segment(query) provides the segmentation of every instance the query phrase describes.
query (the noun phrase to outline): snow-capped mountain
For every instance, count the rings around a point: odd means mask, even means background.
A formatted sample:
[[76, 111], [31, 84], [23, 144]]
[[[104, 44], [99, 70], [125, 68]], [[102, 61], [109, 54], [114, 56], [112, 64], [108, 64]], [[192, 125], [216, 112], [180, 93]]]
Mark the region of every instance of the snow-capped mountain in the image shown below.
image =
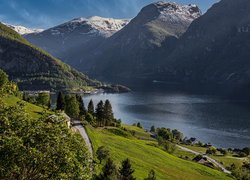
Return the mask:
[[23, 26], [11, 25], [6, 23], [2, 23], [4, 24], [15, 31], [21, 35], [23, 35], [33, 33], [39, 33], [43, 31], [44, 29], [27, 28]]
[[159, 18], [164, 21], [164, 20], [171, 21], [177, 21], [184, 20], [192, 22], [195, 19], [201, 16], [202, 13], [201, 12], [197, 5], [192, 4], [186, 5], [180, 5], [176, 3], [166, 3], [161, 1], [159, 2], [154, 4], [158, 9], [160, 13], [160, 14]]
[[181, 5], [176, 3], [164, 2], [160, 1], [155, 3], [150, 4], [144, 7], [135, 18], [131, 20], [129, 24], [109, 38], [104, 42], [95, 55], [90, 58], [92, 59], [84, 59], [81, 68], [90, 75], [100, 79], [104, 77], [104, 80], [111, 81], [115, 78], [122, 80], [123, 78], [127, 80], [136, 78], [140, 78], [144, 79], [149, 78], [158, 70], [163, 60], [161, 60], [173, 51], [178, 40], [186, 31], [192, 22], [201, 16], [201, 10], [195, 5]]
[[130, 20], [126, 19], [120, 19], [106, 18], [95, 16], [85, 18], [77, 18], [46, 30], [40, 33], [33, 33], [23, 36], [32, 43], [38, 46], [47, 51], [53, 55], [71, 64], [83, 57], [83, 55], [92, 52], [98, 46], [107, 38], [111, 36], [118, 31], [128, 24]]
[[[92, 75], [98, 77], [103, 77], [107, 75], [112, 76], [136, 76], [141, 73], [144, 74], [151, 74], [154, 69], [158, 66], [157, 62], [160, 58], [155, 57], [165, 56], [173, 50], [176, 42], [183, 33], [185, 33], [192, 21], [201, 16], [201, 12], [197, 5], [180, 5], [176, 3], [160, 2], [149, 4], [142, 9], [136, 17], [131, 20], [125, 20], [99, 17], [95, 16], [87, 18], [77, 18], [39, 33], [33, 34], [29, 34], [25, 36], [29, 41], [37, 45], [81, 71], [88, 72]], [[110, 80], [108, 76], [105, 80]], [[94, 72], [99, 74], [91, 74]]]
[[[68, 32], [72, 32], [73, 31], [81, 26], [87, 25], [90, 27], [91, 27], [88, 32], [82, 32], [82, 34], [86, 33], [93, 34], [99, 34], [108, 37], [120, 30], [129, 23], [130, 20], [126, 19], [121, 19], [105, 18], [97, 16], [92, 16], [88, 18], [82, 18], [84, 17], [74, 19], [70, 21], [58, 26], [59, 29], [67, 27]], [[51, 30], [54, 31], [54, 28]]]

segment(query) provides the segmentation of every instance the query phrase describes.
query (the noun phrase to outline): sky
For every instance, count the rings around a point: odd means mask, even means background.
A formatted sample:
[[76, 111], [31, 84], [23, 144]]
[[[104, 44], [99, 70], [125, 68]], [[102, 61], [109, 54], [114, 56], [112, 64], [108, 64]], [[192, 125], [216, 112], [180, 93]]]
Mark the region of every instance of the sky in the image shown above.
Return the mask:
[[[153, 2], [155, 2], [158, 0], [0, 0], [0, 21], [3, 22], [15, 25], [21, 25], [26, 27], [35, 28], [49, 28], [75, 18], [79, 17], [100, 16], [104, 17], [121, 18], [132, 18], [136, 16], [142, 7]], [[183, 4], [197, 4], [201, 8], [202, 12], [206, 12], [209, 7], [213, 4], [219, 0], [167, 0]]]

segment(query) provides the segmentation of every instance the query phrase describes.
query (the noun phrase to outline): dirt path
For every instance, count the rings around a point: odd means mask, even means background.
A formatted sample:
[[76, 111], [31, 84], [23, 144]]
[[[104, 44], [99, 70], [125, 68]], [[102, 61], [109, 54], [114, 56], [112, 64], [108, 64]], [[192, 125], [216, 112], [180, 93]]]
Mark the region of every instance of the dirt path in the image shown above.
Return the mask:
[[194, 154], [197, 155], [201, 155], [206, 158], [211, 162], [215, 164], [217, 166], [222, 169], [224, 173], [231, 174], [231, 171], [229, 171], [221, 164], [215, 160], [210, 157], [206, 155], [204, 155], [200, 153], [187, 148], [183, 147], [179, 145], [176, 146], [183, 150]]

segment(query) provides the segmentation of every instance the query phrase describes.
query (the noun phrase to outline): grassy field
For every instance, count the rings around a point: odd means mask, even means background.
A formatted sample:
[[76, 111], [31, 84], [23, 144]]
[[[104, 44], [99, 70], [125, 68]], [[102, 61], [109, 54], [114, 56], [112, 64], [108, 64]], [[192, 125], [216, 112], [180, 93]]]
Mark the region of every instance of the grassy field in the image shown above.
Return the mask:
[[193, 145], [180, 145], [182, 146], [192, 150], [198, 152], [202, 154], [205, 154], [207, 149], [208, 148], [202, 147], [201, 147]]
[[17, 97], [15, 96], [6, 96], [3, 98], [3, 102], [7, 105], [12, 106], [16, 104], [17, 104], [17, 102], [21, 101], [25, 103], [25, 107], [24, 108], [26, 112], [30, 114], [32, 118], [39, 118], [43, 115], [41, 114], [46, 111], [47, 113], [51, 113], [50, 111], [43, 108], [44, 107], [37, 106], [33, 104], [23, 101]]
[[230, 155], [223, 156], [219, 155], [215, 155], [209, 156], [212, 158], [221, 163], [226, 167], [229, 167], [233, 164], [235, 164], [236, 167], [240, 167], [242, 166], [244, 162], [249, 162], [249, 157], [247, 158], [248, 157], [244, 158], [241, 158], [235, 157], [229, 154]]
[[[96, 151], [98, 147], [103, 146], [107, 147], [109, 150], [112, 158], [119, 166], [121, 161], [127, 158], [131, 160], [133, 168], [136, 170], [134, 174], [137, 179], [143, 179], [147, 176], [149, 169], [154, 169], [157, 175], [157, 179], [163, 180], [168, 179], [175, 179], [192, 180], [196, 179], [198, 180], [215, 179], [219, 180], [220, 179], [232, 179], [225, 174], [219, 171], [211, 169], [202, 165], [189, 161], [183, 160], [175, 156], [171, 155], [160, 149], [154, 146], [155, 142], [150, 141], [146, 140], [140, 140], [132, 136], [128, 131], [124, 131], [116, 128], [108, 129], [98, 128], [96, 129], [90, 126], [86, 126], [86, 129], [89, 136], [93, 145], [94, 150]], [[135, 128], [126, 126], [126, 129]]]
[[[249, 157], [247, 158], [239, 158], [234, 156], [234, 154], [228, 153], [228, 154], [224, 156], [217, 151], [215, 155], [209, 155], [209, 156], [222, 164], [226, 167], [230, 167], [233, 163], [234, 165], [235, 163], [236, 167], [240, 167], [242, 166], [244, 162], [249, 162]], [[202, 154], [205, 154], [207, 149], [208, 148], [202, 147], [201, 147], [193, 145], [182, 145], [182, 146], [187, 148], [193, 150]], [[187, 156], [192, 158], [194, 156], [191, 156], [187, 154]], [[179, 155], [183, 154], [181, 152], [177, 154]]]
[[139, 139], [146, 140], [154, 140], [150, 135], [150, 133], [146, 132], [145, 131], [143, 128], [140, 128], [136, 126], [126, 125], [127, 124], [122, 124], [122, 128], [124, 128], [128, 131], [130, 132], [134, 132], [134, 136]]

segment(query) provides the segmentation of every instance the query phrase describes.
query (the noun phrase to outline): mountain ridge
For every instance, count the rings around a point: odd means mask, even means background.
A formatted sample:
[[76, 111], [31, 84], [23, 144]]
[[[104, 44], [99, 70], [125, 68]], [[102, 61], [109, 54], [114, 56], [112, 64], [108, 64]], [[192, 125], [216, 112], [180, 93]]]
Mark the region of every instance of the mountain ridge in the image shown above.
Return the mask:
[[57, 90], [76, 89], [80, 89], [89, 86], [97, 86], [101, 84], [96, 81], [91, 80], [85, 75], [79, 72], [43, 51], [36, 47], [31, 44], [10, 28], [0, 23], [0, 68], [7, 72], [12, 80], [18, 83], [19, 87], [23, 90], [29, 89], [30, 90]]

